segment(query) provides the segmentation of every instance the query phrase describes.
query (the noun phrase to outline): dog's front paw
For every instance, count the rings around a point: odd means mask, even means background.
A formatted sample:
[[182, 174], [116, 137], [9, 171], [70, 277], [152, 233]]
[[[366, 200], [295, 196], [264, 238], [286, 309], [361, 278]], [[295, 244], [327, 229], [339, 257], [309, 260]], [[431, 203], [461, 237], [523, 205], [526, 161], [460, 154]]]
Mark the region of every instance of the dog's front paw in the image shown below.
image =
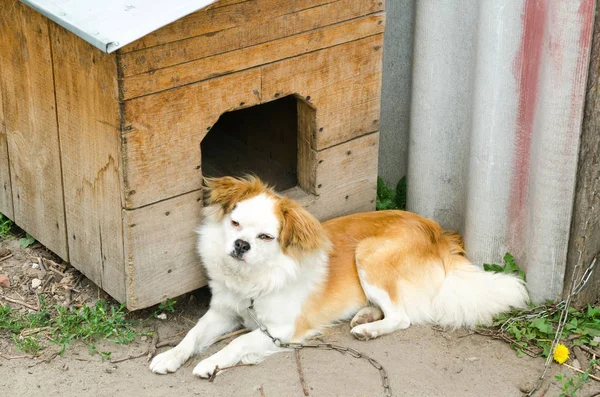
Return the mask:
[[175, 348], [167, 351], [156, 356], [151, 362], [149, 367], [152, 372], [159, 374], [166, 374], [170, 372], [175, 372], [186, 360], [186, 358], [180, 351]]
[[217, 361], [207, 358], [196, 365], [193, 371], [193, 375], [197, 376], [201, 378], [209, 378], [214, 373], [215, 369], [218, 365]]

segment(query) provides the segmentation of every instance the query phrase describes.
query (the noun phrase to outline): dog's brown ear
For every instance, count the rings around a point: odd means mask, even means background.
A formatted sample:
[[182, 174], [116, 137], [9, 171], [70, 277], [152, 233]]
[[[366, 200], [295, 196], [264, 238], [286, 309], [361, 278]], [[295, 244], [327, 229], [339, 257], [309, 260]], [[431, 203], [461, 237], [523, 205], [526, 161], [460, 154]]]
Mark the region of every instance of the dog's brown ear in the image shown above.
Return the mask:
[[229, 213], [239, 201], [255, 196], [269, 189], [268, 187], [255, 177], [235, 178], [229, 176], [218, 178], [204, 178], [204, 182], [208, 189], [208, 205], [220, 205], [225, 215]]
[[324, 229], [318, 220], [307, 211], [294, 201], [284, 197], [280, 199], [279, 204], [281, 227], [279, 238], [282, 249], [286, 254], [297, 257], [301, 256], [303, 252], [308, 252], [320, 249], [329, 249], [329, 242]]

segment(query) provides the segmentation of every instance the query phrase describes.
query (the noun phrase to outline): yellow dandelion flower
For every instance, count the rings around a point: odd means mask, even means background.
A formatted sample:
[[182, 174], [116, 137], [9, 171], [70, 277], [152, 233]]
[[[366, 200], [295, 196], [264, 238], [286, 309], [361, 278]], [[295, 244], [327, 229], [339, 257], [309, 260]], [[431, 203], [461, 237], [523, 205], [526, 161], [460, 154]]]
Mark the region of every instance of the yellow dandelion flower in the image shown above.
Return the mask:
[[570, 353], [568, 348], [564, 345], [559, 343], [556, 347], [554, 353], [554, 359], [557, 363], [561, 364], [565, 363], [568, 359]]

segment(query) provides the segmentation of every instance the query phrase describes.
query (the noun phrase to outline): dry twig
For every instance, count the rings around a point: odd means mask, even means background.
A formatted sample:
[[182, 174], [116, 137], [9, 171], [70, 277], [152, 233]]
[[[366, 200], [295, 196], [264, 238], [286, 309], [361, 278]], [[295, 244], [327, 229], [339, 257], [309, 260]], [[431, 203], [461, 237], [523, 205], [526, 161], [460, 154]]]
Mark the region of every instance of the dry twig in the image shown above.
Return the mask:
[[[580, 345], [582, 346], [578, 346], [583, 350], [584, 350], [590, 354], [594, 356], [600, 356], [600, 352], [598, 352], [591, 348], [587, 346], [583, 345]], [[594, 359], [595, 361], [595, 358]]]
[[230, 369], [238, 367], [251, 366], [254, 364], [238, 364], [221, 368], [220, 368], [217, 366], [219, 365], [215, 366], [215, 369], [211, 375], [209, 379], [209, 382], [214, 382], [214, 380], [217, 374], [220, 372]]
[[[584, 374], [586, 372], [582, 370], [574, 367], [568, 364], [565, 363], [561, 365], [563, 365], [577, 372]], [[590, 378], [600, 382], [600, 378], [590, 374], [589, 375], [589, 371], [588, 374]]]
[[159, 336], [157, 327], [155, 327], [151, 342], [148, 348], [147, 362], [148, 361], [149, 361], [153, 358], [156, 353], [158, 340], [159, 340]]
[[12, 253], [8, 255], [1, 258], [0, 257], [0, 262], [1, 262], [10, 258], [14, 256], [13, 255]]
[[309, 396], [309, 394], [304, 377], [302, 368], [301, 363], [300, 351], [297, 349], [295, 349], [295, 355], [297, 367], [300, 383], [302, 387], [303, 392], [305, 396]]
[[261, 397], [265, 397], [263, 385], [261, 384], [260, 388], [258, 389], [260, 393]]
[[10, 302], [21, 305], [21, 306], [37, 311], [39, 311], [39, 307], [36, 307], [25, 302], [21, 301], [12, 298], [6, 297], [8, 296], [3, 296], [2, 298]]
[[135, 355], [131, 355], [117, 359], [111, 360], [110, 361], [111, 364], [114, 364], [129, 360], [139, 358], [148, 354], [148, 350], [147, 350], [142, 353]]

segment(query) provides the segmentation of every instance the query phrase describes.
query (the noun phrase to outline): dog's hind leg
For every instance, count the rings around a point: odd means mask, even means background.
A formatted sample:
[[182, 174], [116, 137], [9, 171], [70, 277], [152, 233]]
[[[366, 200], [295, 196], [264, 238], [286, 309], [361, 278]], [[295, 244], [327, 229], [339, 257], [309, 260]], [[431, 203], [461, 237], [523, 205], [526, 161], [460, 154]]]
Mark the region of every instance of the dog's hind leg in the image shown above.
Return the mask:
[[354, 327], [357, 325], [368, 323], [380, 320], [383, 318], [383, 313], [379, 307], [375, 306], [366, 306], [357, 312], [351, 321], [350, 326]]
[[398, 276], [394, 262], [398, 257], [398, 242], [391, 243], [375, 238], [368, 238], [359, 243], [356, 250], [356, 264], [361, 284], [367, 298], [370, 302], [380, 308], [383, 315], [383, 319], [353, 326], [351, 332], [357, 339], [366, 340], [390, 333], [396, 330], [407, 328], [410, 324], [410, 320], [404, 309], [398, 289]]

